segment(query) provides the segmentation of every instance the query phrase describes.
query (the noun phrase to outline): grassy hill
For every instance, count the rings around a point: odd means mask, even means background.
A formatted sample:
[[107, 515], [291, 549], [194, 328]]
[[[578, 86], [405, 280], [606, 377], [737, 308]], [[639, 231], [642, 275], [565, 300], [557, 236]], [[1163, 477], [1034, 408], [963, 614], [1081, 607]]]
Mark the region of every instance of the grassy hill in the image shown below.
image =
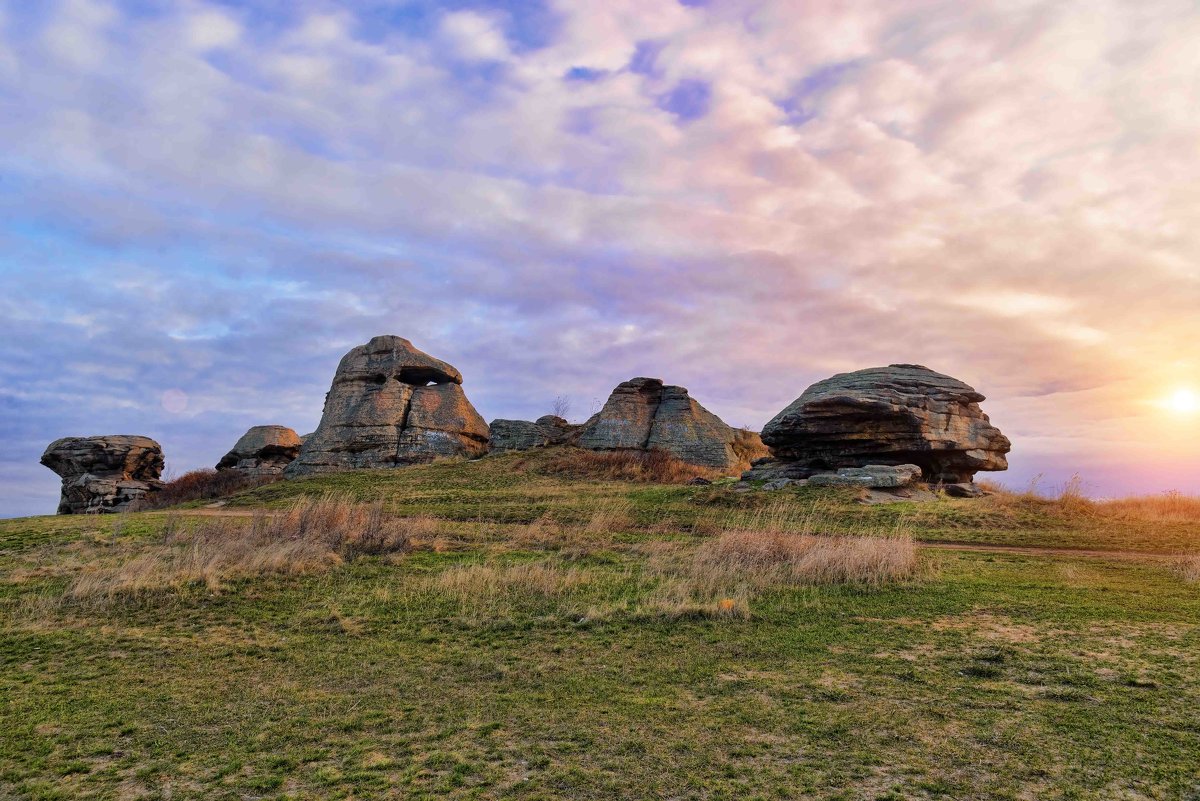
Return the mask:
[[[274, 484], [238, 494], [220, 509], [182, 509], [98, 518], [53, 517], [0, 521], [0, 709], [0, 798], [654, 798], [1035, 799], [1190, 798], [1200, 793], [1200, 597], [1195, 562], [1176, 555], [1200, 552], [1200, 503], [1175, 496], [1107, 504], [1006, 494], [979, 499], [863, 507], [852, 493], [800, 489], [768, 493], [656, 483], [636, 465], [589, 464], [570, 452], [551, 451], [389, 471], [366, 471]], [[924, 543], [971, 543], [984, 550], [934, 548]]]

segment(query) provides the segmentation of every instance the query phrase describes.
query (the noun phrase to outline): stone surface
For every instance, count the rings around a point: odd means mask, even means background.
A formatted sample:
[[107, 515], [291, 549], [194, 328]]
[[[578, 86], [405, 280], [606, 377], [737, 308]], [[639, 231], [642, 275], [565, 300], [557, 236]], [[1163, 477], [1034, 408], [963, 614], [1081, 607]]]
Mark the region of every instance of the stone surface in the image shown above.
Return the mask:
[[763, 457], [752, 462], [750, 469], [743, 473], [741, 477], [742, 481], [754, 481], [758, 480], [771, 481], [782, 479], [797, 480], [803, 480], [819, 471], [796, 463], [783, 461], [773, 457]]
[[863, 495], [858, 499], [858, 503], [866, 505], [872, 505], [902, 502], [929, 502], [937, 500], [937, 494], [929, 490], [906, 487], [907, 488], [884, 489], [867, 489], [863, 491]]
[[867, 465], [859, 468], [839, 468], [836, 473], [821, 473], [811, 476], [807, 481], [810, 486], [827, 486], [858, 487], [878, 489], [905, 487], [920, 479], [922, 474], [921, 468], [915, 465]]
[[40, 462], [63, 478], [59, 514], [118, 512], [134, 509], [142, 498], [163, 488], [160, 478], [164, 463], [161, 447], [157, 442], [144, 436], [128, 435], [60, 438], [49, 445], [41, 458]]
[[291, 428], [275, 425], [265, 425], [251, 427], [237, 442], [234, 446], [216, 465], [217, 470], [230, 469], [253, 475], [279, 475], [298, 455], [303, 441]]
[[959, 498], [974, 498], [981, 497], [988, 494], [975, 483], [972, 482], [968, 483], [945, 484], [941, 488], [948, 496]]
[[600, 412], [585, 423], [576, 440], [580, 447], [595, 450], [661, 450], [688, 464], [722, 470], [731, 470], [743, 463], [734, 446], [738, 439], [758, 436], [733, 429], [690, 397], [683, 387], [666, 385], [659, 379], [641, 377], [624, 382], [615, 388]]
[[491, 433], [490, 450], [494, 453], [528, 450], [534, 448], [562, 444], [568, 441], [580, 427], [569, 423], [563, 418], [553, 415], [546, 415], [535, 421], [501, 419], [493, 420], [489, 425]]
[[1010, 441], [993, 425], [978, 405], [985, 397], [964, 383], [921, 366], [901, 364], [840, 374], [813, 385], [764, 427], [763, 440], [777, 459], [814, 472], [870, 464], [918, 464], [927, 481], [941, 483], [969, 483], [977, 470], [1006, 470]]
[[325, 403], [322, 419], [316, 431], [306, 437], [297, 458], [285, 468], [285, 477], [364, 468], [392, 467], [428, 462], [440, 457], [478, 457], [487, 452], [489, 428], [467, 399], [461, 385], [462, 376], [457, 369], [418, 350], [409, 341], [397, 336], [380, 336], [348, 352], [340, 362]]

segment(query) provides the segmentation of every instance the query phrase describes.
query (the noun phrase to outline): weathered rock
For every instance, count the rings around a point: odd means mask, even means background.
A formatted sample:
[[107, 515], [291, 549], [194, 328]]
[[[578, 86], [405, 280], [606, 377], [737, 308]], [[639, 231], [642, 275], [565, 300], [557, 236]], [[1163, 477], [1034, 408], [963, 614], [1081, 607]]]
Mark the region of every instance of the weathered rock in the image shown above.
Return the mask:
[[770, 481], [785, 479], [798, 481], [820, 472], [818, 469], [811, 468], [792, 462], [788, 462], [772, 457], [764, 457], [752, 461], [750, 469], [742, 474], [741, 479], [748, 482], [757, 480]]
[[657, 450], [665, 452], [688, 464], [722, 470], [736, 469], [741, 460], [734, 446], [742, 438], [757, 437], [749, 432], [741, 432], [729, 426], [690, 397], [684, 387], [665, 385], [658, 379], [641, 377], [625, 382], [616, 387], [599, 413], [585, 423], [577, 438], [579, 447], [595, 450]]
[[230, 469], [252, 475], [278, 475], [298, 456], [303, 440], [290, 428], [274, 425], [264, 425], [251, 427], [237, 442], [231, 450], [216, 465], [217, 470]]
[[808, 483], [806, 479], [775, 478], [763, 484], [762, 489], [766, 491], [774, 491], [786, 488], [792, 486], [803, 486]]
[[821, 473], [811, 476], [808, 480], [809, 486], [850, 487], [858, 487], [878, 489], [905, 487], [910, 485], [922, 476], [921, 467], [909, 464], [896, 466], [880, 465], [869, 465], [859, 468], [839, 468], [836, 473]]
[[697, 476], [687, 481], [686, 484], [690, 486], [710, 486], [713, 482], [710, 480], [701, 476]]
[[142, 498], [163, 488], [160, 478], [164, 463], [161, 447], [157, 442], [144, 436], [128, 435], [60, 438], [49, 445], [41, 458], [40, 462], [63, 478], [59, 514], [118, 512], [133, 509]]
[[816, 471], [873, 464], [916, 464], [927, 481], [942, 483], [970, 482], [976, 470], [1006, 470], [1010, 442], [978, 407], [984, 396], [965, 383], [918, 365], [900, 364], [836, 375], [813, 385], [765, 426], [762, 438], [777, 459]]
[[948, 496], [959, 498], [976, 498], [989, 494], [973, 482], [968, 483], [945, 484], [941, 488]]
[[581, 426], [569, 424], [564, 418], [553, 415], [546, 415], [533, 421], [501, 419], [493, 420], [489, 425], [491, 433], [490, 452], [497, 453], [527, 450], [538, 447], [562, 444], [568, 441]]
[[286, 477], [361, 468], [391, 467], [428, 462], [440, 457], [478, 457], [487, 452], [489, 428], [467, 399], [461, 387], [462, 377], [457, 369], [418, 350], [409, 341], [397, 336], [379, 336], [349, 351], [340, 362], [327, 396], [320, 426], [303, 441], [298, 457], [285, 468]]

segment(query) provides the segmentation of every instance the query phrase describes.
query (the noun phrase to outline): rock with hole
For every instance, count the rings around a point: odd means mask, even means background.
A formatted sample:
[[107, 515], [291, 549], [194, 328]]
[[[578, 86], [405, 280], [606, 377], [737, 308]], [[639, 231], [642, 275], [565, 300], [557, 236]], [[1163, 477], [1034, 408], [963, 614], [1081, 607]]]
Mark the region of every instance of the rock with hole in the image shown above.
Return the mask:
[[441, 458], [475, 458], [487, 452], [489, 427], [470, 403], [462, 388], [463, 377], [456, 368], [415, 348], [410, 341], [398, 336], [379, 336], [345, 354], [339, 365], [327, 396], [320, 426], [304, 440], [297, 458], [283, 471], [287, 477], [364, 468], [383, 468], [425, 463]]

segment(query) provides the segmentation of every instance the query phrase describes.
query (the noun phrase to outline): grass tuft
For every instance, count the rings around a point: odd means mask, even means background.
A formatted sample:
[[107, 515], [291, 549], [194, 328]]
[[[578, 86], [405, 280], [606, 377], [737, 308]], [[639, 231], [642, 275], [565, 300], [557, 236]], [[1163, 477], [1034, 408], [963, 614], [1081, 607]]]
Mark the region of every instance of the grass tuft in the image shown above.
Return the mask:
[[65, 597], [76, 600], [111, 600], [195, 585], [217, 592], [228, 579], [270, 575], [302, 575], [322, 572], [363, 554], [393, 554], [409, 550], [413, 531], [403, 520], [386, 516], [381, 503], [362, 504], [331, 496], [298, 499], [278, 514], [259, 512], [249, 519], [229, 517], [205, 518], [188, 530], [169, 519], [161, 543], [141, 547], [132, 557], [81, 572], [68, 586]]

